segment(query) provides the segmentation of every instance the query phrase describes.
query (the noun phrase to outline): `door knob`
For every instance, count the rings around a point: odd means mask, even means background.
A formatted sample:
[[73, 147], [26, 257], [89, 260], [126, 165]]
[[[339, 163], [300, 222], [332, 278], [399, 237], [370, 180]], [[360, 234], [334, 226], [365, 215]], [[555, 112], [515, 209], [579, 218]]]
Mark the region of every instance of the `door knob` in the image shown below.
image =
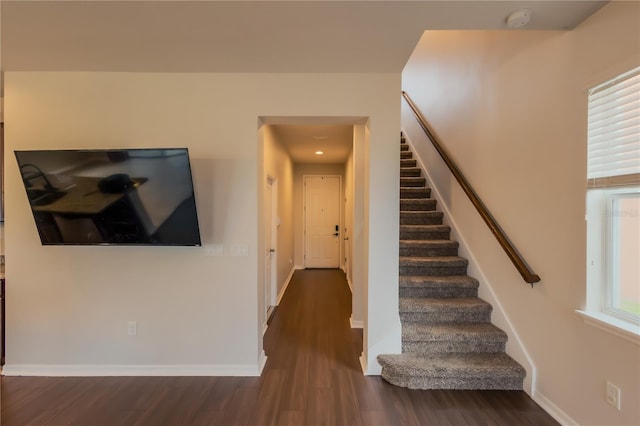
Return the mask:
[[276, 251], [276, 250], [272, 248], [272, 249], [269, 250], [270, 253], [275, 253]]

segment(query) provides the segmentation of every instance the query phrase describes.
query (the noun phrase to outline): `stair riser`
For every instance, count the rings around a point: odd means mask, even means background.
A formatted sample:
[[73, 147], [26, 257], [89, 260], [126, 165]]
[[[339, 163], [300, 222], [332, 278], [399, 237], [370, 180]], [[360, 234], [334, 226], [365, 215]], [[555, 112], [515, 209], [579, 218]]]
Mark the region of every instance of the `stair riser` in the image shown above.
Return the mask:
[[[400, 267], [416, 267], [421, 268], [423, 267], [428, 269], [443, 268], [451, 269], [456, 268], [461, 268], [465, 270], [469, 262], [464, 258], [454, 257], [456, 258], [449, 257], [447, 258], [439, 256], [435, 257], [428, 258], [412, 257], [401, 257], [399, 260]], [[403, 244], [410, 244], [412, 241], [402, 241]], [[416, 241], [416, 243], [424, 243], [424, 241]], [[439, 241], [433, 241], [433, 243], [437, 243]], [[465, 274], [457, 274], [460, 275], [467, 275]]]
[[446, 288], [413, 287], [400, 287], [399, 293], [400, 297], [407, 297], [442, 298], [462, 298], [477, 297], [478, 293], [476, 288], [458, 288], [454, 287]]
[[446, 256], [457, 256], [458, 248], [456, 247], [402, 247], [401, 245], [399, 252], [399, 256], [410, 257], [423, 257]]
[[441, 212], [433, 212], [435, 214], [428, 214], [432, 212], [423, 212], [416, 214], [405, 214], [408, 212], [401, 212], [400, 219], [400, 225], [441, 225], [443, 222], [443, 216]]
[[431, 192], [431, 188], [400, 188], [400, 199], [421, 199], [430, 198]]
[[395, 385], [412, 389], [434, 389], [481, 390], [522, 390], [522, 378], [518, 377], [496, 377], [474, 378], [425, 377], [421, 377], [397, 376], [385, 371], [383, 367], [381, 376], [390, 383]]
[[434, 211], [436, 207], [436, 200], [432, 199], [423, 199], [419, 200], [400, 200], [400, 211]]
[[401, 167], [412, 167], [410, 168], [416, 167], [417, 163], [418, 162], [414, 159], [401, 159]]
[[490, 342], [478, 341], [456, 342], [425, 341], [423, 342], [403, 342], [402, 347], [402, 352], [405, 353], [433, 354], [452, 353], [466, 353], [479, 352], [492, 353], [503, 352], [505, 349], [505, 342]]
[[466, 274], [467, 267], [455, 266], [400, 266], [400, 276], [441, 276], [462, 275]]
[[401, 143], [401, 149], [400, 147], [401, 152], [404, 151], [409, 151], [409, 146], [405, 144]]
[[425, 178], [417, 177], [401, 177], [401, 182], [400, 184], [401, 188], [414, 187], [425, 187], [426, 183], [426, 179]]
[[453, 322], [453, 323], [476, 322], [490, 322], [491, 311], [469, 311], [465, 310], [453, 311], [454, 310], [444, 312], [440, 311], [432, 312], [400, 312], [400, 317], [401, 321], [413, 322], [432, 323]]
[[421, 175], [421, 170], [418, 168], [402, 168], [400, 171], [400, 176], [403, 177], [420, 177]]
[[406, 150], [402, 151], [401, 149], [401, 159], [412, 159], [413, 155], [411, 151]]
[[400, 230], [400, 240], [445, 240], [449, 239], [450, 234], [450, 230], [406, 230], [408, 231]]

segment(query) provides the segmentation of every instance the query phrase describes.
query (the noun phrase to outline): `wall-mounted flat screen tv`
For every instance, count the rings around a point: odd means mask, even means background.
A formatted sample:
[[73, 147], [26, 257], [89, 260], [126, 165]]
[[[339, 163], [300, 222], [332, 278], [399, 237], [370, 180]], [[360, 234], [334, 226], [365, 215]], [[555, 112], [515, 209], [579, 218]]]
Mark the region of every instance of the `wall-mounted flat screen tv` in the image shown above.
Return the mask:
[[20, 172], [42, 245], [148, 245], [197, 246], [201, 245], [189, 156], [186, 148], [154, 149], [68, 150], [41, 150], [15, 151]]

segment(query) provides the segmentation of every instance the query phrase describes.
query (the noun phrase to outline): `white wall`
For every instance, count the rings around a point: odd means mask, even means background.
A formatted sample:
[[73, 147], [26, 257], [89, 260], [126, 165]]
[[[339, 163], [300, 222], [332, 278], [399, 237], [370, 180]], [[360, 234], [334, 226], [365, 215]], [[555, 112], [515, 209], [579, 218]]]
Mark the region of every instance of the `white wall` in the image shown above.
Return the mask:
[[[7, 153], [17, 149], [187, 146], [190, 150], [203, 244], [224, 244], [225, 257], [207, 257], [203, 248], [139, 247], [41, 247], [15, 162], [6, 159], [7, 364], [3, 373], [78, 374], [258, 374], [262, 343], [259, 290], [263, 282], [258, 255], [264, 244], [258, 226], [261, 215], [258, 203], [262, 169], [259, 151], [258, 118], [265, 116], [368, 116], [371, 122], [369, 168], [376, 171], [370, 182], [377, 192], [369, 197], [369, 258], [356, 252], [369, 269], [369, 293], [378, 297], [374, 312], [381, 320], [397, 317], [397, 304], [386, 293], [397, 294], [397, 132], [400, 127], [399, 106], [400, 74], [199, 74], [62, 72], [58, 73], [12, 72], [5, 73], [5, 113]], [[399, 339], [399, 333], [390, 338], [388, 328], [374, 329], [376, 350], [388, 350], [380, 341]], [[230, 247], [247, 243], [249, 257], [229, 257]], [[138, 321], [138, 336], [127, 336], [127, 321]]]
[[[587, 425], [623, 425], [640, 424], [640, 414], [637, 403], [640, 399], [640, 353], [638, 345], [587, 325], [574, 312], [585, 305], [585, 267], [586, 101], [585, 89], [640, 62], [640, 2], [612, 2], [571, 32], [504, 31], [426, 32], [403, 72], [403, 87], [414, 100], [470, 181], [532, 268], [543, 279], [533, 289], [523, 281], [439, 159], [428, 146], [409, 111], [403, 106], [403, 127], [427, 164], [437, 187], [467, 243], [467, 250], [478, 262], [479, 268], [471, 268], [470, 274], [487, 278], [481, 285], [481, 296], [490, 295], [489, 286], [522, 340], [537, 370], [534, 385], [534, 397], [563, 422]], [[605, 380], [609, 380], [622, 388], [622, 408], [620, 412], [605, 402]]]
[[277, 231], [277, 295], [281, 292], [294, 266], [294, 231], [293, 208], [293, 163], [289, 155], [277, 138], [271, 125], [263, 125], [264, 171], [262, 178], [262, 186], [267, 184], [267, 175], [277, 180], [277, 191], [278, 215], [280, 222]]
[[348, 157], [344, 164], [343, 178], [344, 232], [344, 237], [348, 240], [343, 240], [344, 254], [344, 269], [351, 287], [353, 278], [351, 265], [353, 261], [352, 248], [352, 240], [354, 217], [354, 194], [355, 190], [354, 185], [353, 154], [353, 148], [349, 153]]

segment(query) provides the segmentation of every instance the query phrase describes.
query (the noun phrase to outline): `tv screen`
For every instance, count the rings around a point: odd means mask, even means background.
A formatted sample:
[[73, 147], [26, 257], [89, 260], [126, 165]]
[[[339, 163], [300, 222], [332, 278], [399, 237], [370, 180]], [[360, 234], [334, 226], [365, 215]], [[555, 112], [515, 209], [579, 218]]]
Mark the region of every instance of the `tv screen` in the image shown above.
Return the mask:
[[85, 245], [168, 245], [197, 246], [201, 244], [189, 158], [187, 148], [156, 149], [68, 150], [41, 150], [15, 151], [22, 179], [41, 241], [43, 245], [62, 245], [66, 244]]

